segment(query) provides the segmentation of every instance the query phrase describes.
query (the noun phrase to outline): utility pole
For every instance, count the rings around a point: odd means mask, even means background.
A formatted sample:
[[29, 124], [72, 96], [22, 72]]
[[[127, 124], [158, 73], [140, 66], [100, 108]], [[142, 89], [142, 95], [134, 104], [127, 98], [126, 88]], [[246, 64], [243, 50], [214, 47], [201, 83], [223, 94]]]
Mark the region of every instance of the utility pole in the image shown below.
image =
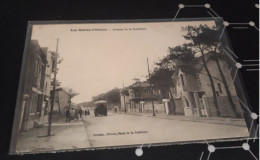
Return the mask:
[[53, 115], [53, 110], [55, 99], [56, 82], [57, 67], [58, 51], [58, 47], [59, 39], [57, 39], [56, 54], [55, 52], [54, 61], [53, 65], [54, 63], [53, 69], [54, 67], [54, 74], [53, 85], [53, 89], [51, 102], [51, 106], [49, 116], [49, 121], [48, 132], [47, 136], [51, 136], [51, 127]]
[[[125, 98], [125, 94], [123, 93], [124, 97], [124, 101], [125, 113], [127, 112], [126, 107]], [[123, 90], [124, 92], [124, 81], [123, 83]]]
[[150, 88], [152, 96], [152, 104], [153, 112], [153, 116], [155, 116], [154, 106], [153, 97], [153, 91], [151, 81], [150, 77], [151, 78], [149, 67], [149, 62], [147, 57], [147, 61], [148, 73], [149, 77], [150, 81], [149, 79], [150, 84]]

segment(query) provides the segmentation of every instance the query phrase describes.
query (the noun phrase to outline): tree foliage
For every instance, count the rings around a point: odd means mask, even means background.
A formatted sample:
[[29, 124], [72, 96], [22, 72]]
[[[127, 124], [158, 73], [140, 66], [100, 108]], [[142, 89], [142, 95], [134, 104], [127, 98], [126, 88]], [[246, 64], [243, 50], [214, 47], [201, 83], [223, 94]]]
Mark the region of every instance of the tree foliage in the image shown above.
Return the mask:
[[99, 94], [99, 95], [92, 97], [92, 99], [93, 101], [104, 100], [108, 102], [108, 103], [119, 104], [120, 104], [120, 90], [119, 88], [115, 88], [107, 92]]
[[124, 96], [129, 96], [129, 89], [127, 88], [125, 88], [121, 90], [121, 94]]
[[152, 73], [151, 72], [150, 79], [151, 83], [155, 85], [153, 86], [156, 87], [160, 89], [162, 94], [164, 98], [168, 98], [168, 94], [167, 94], [170, 87], [173, 87], [174, 85], [172, 78], [173, 74], [174, 74], [174, 70], [172, 70], [168, 68], [160, 67], [156, 67]]
[[184, 72], [189, 73], [194, 73], [198, 72], [194, 66], [198, 63], [198, 59], [195, 56], [196, 52], [192, 50], [192, 45], [190, 42], [189, 44], [185, 43], [186, 44], [175, 46], [177, 47], [170, 47], [168, 48], [169, 52], [168, 58], [169, 60], [167, 61], [173, 61], [175, 62], [175, 66], [176, 68], [178, 67], [184, 71]]
[[169, 68], [165, 68], [157, 67], [157, 69], [156, 67], [152, 73], [151, 72], [150, 80], [155, 86], [168, 87], [172, 86], [174, 85], [172, 81], [172, 77], [174, 73], [174, 70], [170, 70]]
[[66, 90], [70, 98], [71, 99], [76, 96], [80, 94], [71, 88], [67, 88]]
[[[223, 50], [223, 45], [219, 38], [222, 31], [218, 30], [217, 30], [215, 26], [211, 27], [210, 27], [206, 25], [200, 25], [199, 27], [191, 26], [187, 26], [182, 28], [183, 31], [186, 32], [186, 35], [184, 35], [184, 38], [189, 41], [190, 41], [190, 46], [193, 46], [192, 49], [195, 54], [197, 53], [201, 53], [202, 50], [203, 52], [204, 50], [205, 54], [209, 54], [209, 56], [212, 60], [217, 58], [220, 59], [225, 60], [229, 60], [231, 59], [227, 57]], [[214, 54], [217, 53], [217, 55]]]

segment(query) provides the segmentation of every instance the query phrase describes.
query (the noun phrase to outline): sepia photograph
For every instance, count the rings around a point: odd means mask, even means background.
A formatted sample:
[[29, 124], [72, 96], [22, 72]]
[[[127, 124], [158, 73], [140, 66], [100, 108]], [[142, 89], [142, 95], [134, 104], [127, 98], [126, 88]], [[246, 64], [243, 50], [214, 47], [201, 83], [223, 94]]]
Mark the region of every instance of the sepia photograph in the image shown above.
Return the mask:
[[147, 21], [138, 20], [134, 21], [127, 21], [61, 22], [28, 23], [28, 28], [17, 100], [16, 105], [10, 152], [18, 154], [105, 148], [115, 148], [148, 145], [163, 145], [212, 141], [220, 141], [236, 139], [242, 139], [249, 136], [248, 128], [243, 113], [243, 106], [239, 98], [239, 94], [244, 95], [236, 86], [241, 86], [238, 74], [239, 63], [234, 61], [231, 47], [221, 19], [186, 19]]

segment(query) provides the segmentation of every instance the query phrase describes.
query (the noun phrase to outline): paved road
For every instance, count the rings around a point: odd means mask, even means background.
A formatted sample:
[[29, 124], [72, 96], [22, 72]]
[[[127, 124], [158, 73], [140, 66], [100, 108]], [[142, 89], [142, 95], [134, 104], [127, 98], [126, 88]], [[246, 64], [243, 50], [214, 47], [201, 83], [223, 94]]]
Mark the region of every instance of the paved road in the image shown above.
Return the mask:
[[247, 128], [243, 127], [218, 124], [213, 124], [200, 122], [180, 121], [179, 120], [155, 118], [146, 116], [141, 116], [109, 113], [108, 116], [100, 117], [94, 117], [93, 111], [90, 116], [84, 116], [83, 120], [73, 121], [69, 123], [63, 122], [52, 124], [52, 133], [55, 136], [46, 137], [48, 127], [39, 128], [35, 128], [20, 134], [18, 138], [17, 151], [20, 152], [36, 152], [57, 150], [66, 149], [74, 149], [98, 147], [127, 145], [144, 144], [168, 142], [172, 142], [196, 140], [214, 139], [236, 137], [248, 136]]
[[130, 115], [120, 114], [114, 114], [110, 113], [108, 116], [100, 117], [94, 117], [92, 112], [91, 115], [84, 117], [84, 120], [83, 120], [88, 140], [91, 146], [92, 147], [115, 146], [119, 145], [142, 144], [183, 141], [196, 140], [217, 139], [222, 138], [239, 137], [248, 136], [248, 132], [246, 128], [237, 126], [224, 125], [220, 124], [212, 124], [200, 122], [179, 121], [177, 120], [164, 119], [141, 116]]

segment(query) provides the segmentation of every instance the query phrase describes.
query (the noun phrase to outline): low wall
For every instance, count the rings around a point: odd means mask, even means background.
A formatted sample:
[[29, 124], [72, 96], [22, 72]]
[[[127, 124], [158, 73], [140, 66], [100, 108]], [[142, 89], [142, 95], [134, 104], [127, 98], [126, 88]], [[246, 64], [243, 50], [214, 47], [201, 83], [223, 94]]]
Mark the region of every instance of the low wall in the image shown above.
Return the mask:
[[184, 115], [184, 107], [182, 103], [182, 101], [179, 97], [179, 99], [174, 99], [175, 107], [176, 105], [175, 114], [180, 115]]
[[[219, 116], [224, 117], [235, 117], [235, 115], [232, 109], [231, 105], [227, 96], [219, 96], [218, 95], [217, 100], [219, 106], [219, 110], [221, 115]], [[203, 101], [205, 104], [207, 112], [209, 117], [216, 117], [217, 115], [216, 109], [214, 104], [213, 97], [203, 97]], [[237, 97], [232, 97], [234, 104], [235, 102], [237, 112], [242, 116], [242, 110], [239, 102]]]
[[[154, 101], [154, 110], [156, 114], [165, 114], [165, 110], [164, 105], [163, 103], [159, 103], [158, 101]], [[143, 112], [148, 113], [153, 113], [153, 111], [152, 102], [147, 102], [144, 104], [144, 108]]]
[[[136, 104], [136, 107], [132, 106], [132, 108], [130, 111], [130, 106], [128, 111], [132, 112], [147, 113], [153, 113], [153, 109], [152, 102], [150, 101], [146, 101], [143, 107], [143, 110], [140, 112], [139, 108], [142, 106], [140, 104]], [[159, 103], [158, 101], [154, 101], [154, 109], [156, 114], [165, 114], [165, 110], [164, 105], [163, 103]]]
[[[132, 106], [132, 108], [130, 108], [130, 103], [128, 106], [127, 104], [127, 109], [129, 112], [152, 113], [153, 113], [153, 111], [152, 102], [150, 101], [146, 101], [143, 108], [142, 112], [140, 112], [139, 107], [141, 107], [141, 105], [140, 104], [136, 104], [136, 107]], [[165, 107], [163, 102], [155, 101], [154, 102], [154, 109], [156, 114], [166, 114]], [[174, 99], [174, 101], [176, 106], [175, 110], [175, 114], [180, 115], [184, 115], [184, 109], [181, 99]], [[168, 103], [169, 107], [171, 106], [170, 102]], [[169, 108], [169, 110], [174, 110], [171, 108]], [[171, 111], [170, 112], [171, 114]]]

